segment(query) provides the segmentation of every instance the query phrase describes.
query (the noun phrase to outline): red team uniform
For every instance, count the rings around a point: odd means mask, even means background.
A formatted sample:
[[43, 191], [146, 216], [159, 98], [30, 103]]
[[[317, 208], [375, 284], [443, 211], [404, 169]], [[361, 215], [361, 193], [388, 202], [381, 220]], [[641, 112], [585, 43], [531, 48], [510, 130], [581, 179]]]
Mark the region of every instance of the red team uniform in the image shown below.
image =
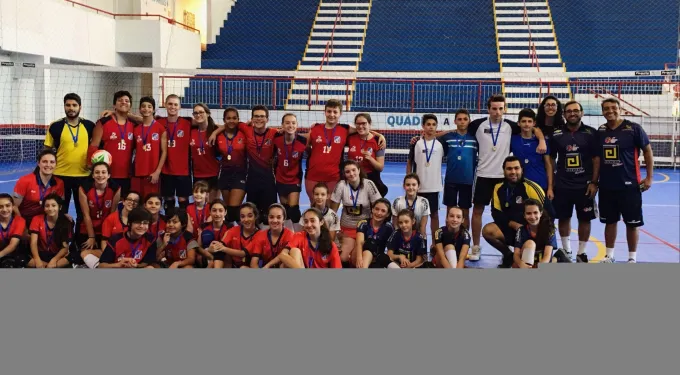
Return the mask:
[[376, 137], [375, 136], [367, 140], [362, 140], [359, 134], [353, 134], [348, 137], [347, 144], [349, 149], [347, 157], [350, 160], [354, 160], [360, 163], [362, 169], [367, 175], [375, 170], [370, 162], [364, 160], [364, 156], [361, 152], [365, 150], [371, 153], [372, 157], [375, 158], [378, 156], [384, 156], [384, 150], [381, 151]]
[[54, 228], [50, 228], [47, 222], [45, 215], [38, 215], [33, 218], [29, 229], [29, 233], [36, 233], [38, 236], [38, 246], [40, 258], [44, 261], [50, 261], [61, 249], [62, 244], [57, 244], [55, 237]]
[[131, 241], [126, 234], [120, 233], [110, 238], [105, 249], [102, 254], [99, 261], [102, 263], [117, 263], [124, 258], [130, 258], [135, 259], [137, 263], [144, 263], [148, 265], [152, 264], [156, 262], [156, 252], [157, 246], [151, 234], [147, 233], [135, 241]]
[[248, 237], [244, 236], [242, 227], [238, 226], [229, 229], [221, 239], [221, 242], [227, 247], [234, 249], [245, 251], [245, 257], [236, 257], [232, 256], [232, 268], [239, 268], [242, 266], [249, 266], [250, 257], [248, 249], [254, 238], [257, 231]]
[[245, 190], [245, 184], [247, 172], [247, 161], [248, 163], [247, 147], [248, 141], [245, 133], [239, 130], [230, 139], [225, 132], [221, 134], [217, 137], [216, 146], [218, 151], [222, 156], [219, 181], [218, 185], [220, 190], [229, 190], [236, 189]]
[[290, 240], [293, 238], [294, 234], [291, 230], [284, 228], [276, 244], [271, 242], [270, 231], [269, 229], [260, 230], [254, 235], [252, 240], [247, 249], [251, 257], [259, 257], [259, 267], [261, 268], [278, 255], [282, 249], [286, 248]]
[[332, 129], [326, 129], [324, 123], [319, 123], [312, 126], [309, 137], [309, 158], [307, 162], [306, 180], [310, 181], [306, 187], [308, 194], [312, 197], [313, 187], [317, 182], [325, 182], [331, 192], [334, 190], [335, 186], [340, 179], [340, 167], [344, 153], [344, 149], [349, 133], [349, 125], [345, 124], [338, 124]]
[[276, 135], [273, 141], [275, 149], [276, 160], [275, 167], [275, 176], [277, 191], [279, 195], [286, 196], [292, 192], [300, 192], [303, 174], [302, 167], [302, 159], [306, 149], [307, 141], [303, 136], [296, 134], [292, 144], [285, 144], [285, 135], [280, 133]]
[[306, 232], [299, 232], [295, 234], [286, 247], [287, 248], [297, 248], [301, 250], [305, 268], [342, 268], [342, 265], [338, 249], [335, 243], [331, 241], [331, 251], [326, 255], [322, 255], [320, 251], [314, 249], [310, 243], [309, 236]]
[[188, 251], [198, 247], [198, 245], [189, 232], [184, 232], [177, 238], [171, 239], [164, 249], [164, 255], [169, 265], [170, 264], [180, 261], [184, 261], [188, 256]]
[[33, 217], [43, 213], [42, 202], [44, 197], [54, 192], [63, 198], [65, 193], [64, 188], [64, 184], [62, 180], [53, 176], [45, 187], [42, 182], [39, 176], [39, 172], [35, 172], [21, 177], [17, 182], [14, 188], [14, 193], [15, 197], [22, 197], [23, 199], [18, 209], [24, 219], [30, 224]]
[[121, 218], [121, 211], [110, 213], [103, 222], [101, 231], [102, 239], [110, 239], [113, 235], [127, 232], [128, 228], [128, 225], [123, 224]]
[[191, 195], [192, 186], [189, 166], [190, 162], [191, 124], [191, 118], [179, 117], [176, 122], [171, 122], [166, 118], [159, 119], [158, 122], [166, 129], [167, 137], [167, 156], [166, 161], [162, 169], [163, 178], [161, 184], [161, 189], [163, 197], [174, 197], [176, 195], [180, 197], [187, 197]]
[[166, 223], [165, 218], [161, 215], [159, 213], [159, 216], [157, 220], [151, 223], [150, 222], [148, 233], [152, 234], [156, 240], [157, 239], [163, 236], [165, 232]]
[[[98, 195], [93, 181], [88, 181], [82, 186], [80, 186], [80, 191], [87, 195], [89, 212], [95, 234], [102, 234], [102, 224], [111, 211], [114, 197], [120, 188], [115, 181], [109, 181], [107, 186], [103, 195]], [[85, 222], [80, 223], [80, 234], [87, 234], [87, 228]]]
[[246, 184], [247, 200], [255, 204], [260, 212], [266, 212], [269, 206], [277, 201], [275, 182], [273, 170], [274, 148], [273, 140], [277, 133], [277, 130], [272, 128], [265, 128], [264, 134], [257, 134], [252, 126], [241, 123], [238, 129], [245, 134], [247, 141], [248, 163], [248, 168]]
[[194, 183], [199, 180], [203, 180], [207, 181], [211, 189], [217, 189], [217, 179], [220, 167], [217, 157], [216, 146], [208, 144], [207, 139], [206, 130], [200, 130], [196, 127], [191, 129], [190, 142], [192, 169]]
[[160, 181], [156, 184], [151, 184], [149, 177], [157, 169], [161, 154], [161, 142], [162, 134], [165, 130], [161, 124], [154, 120], [149, 126], [139, 125], [135, 127], [133, 133], [135, 141], [134, 174], [131, 184], [132, 189], [140, 193], [141, 197], [145, 197], [148, 193], [158, 193], [160, 190]]
[[[115, 116], [101, 118], [98, 122], [102, 127], [102, 149], [107, 151], [112, 155], [111, 170], [111, 178], [118, 180], [130, 179], [130, 170], [134, 141], [134, 130], [135, 124], [128, 119], [124, 125], [119, 125]], [[127, 188], [125, 181], [117, 181], [122, 187]]]
[[13, 215], [9, 222], [6, 228], [5, 228], [0, 225], [0, 249], [3, 249], [9, 245], [10, 241], [14, 238], [21, 239], [26, 229], [26, 223], [24, 218]]
[[198, 210], [195, 203], [192, 203], [187, 206], [186, 210], [190, 221], [192, 225], [194, 238], [197, 238], [198, 234], [198, 229], [203, 227], [204, 223], [210, 218], [210, 204], [206, 203], [202, 209]]

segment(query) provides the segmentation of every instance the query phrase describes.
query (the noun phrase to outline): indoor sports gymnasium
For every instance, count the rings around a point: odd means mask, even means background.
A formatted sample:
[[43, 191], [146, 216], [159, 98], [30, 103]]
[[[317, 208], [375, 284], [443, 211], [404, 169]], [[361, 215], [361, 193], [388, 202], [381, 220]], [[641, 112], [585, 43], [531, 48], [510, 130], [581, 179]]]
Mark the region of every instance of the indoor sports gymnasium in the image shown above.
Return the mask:
[[[65, 117], [64, 95], [75, 92], [81, 99], [79, 117], [95, 123], [117, 111], [113, 93], [123, 90], [130, 93], [129, 113], [139, 115], [140, 97], [154, 98], [157, 118], [167, 117], [166, 98], [176, 94], [180, 103], [179, 116], [191, 119], [201, 107], [219, 125], [224, 124], [226, 108], [236, 108], [240, 122], [250, 123], [254, 106], [261, 105], [268, 109], [267, 127], [281, 128], [284, 114], [295, 114], [298, 135], [308, 134], [313, 125], [326, 123], [326, 104], [333, 99], [341, 102], [338, 123], [354, 127], [360, 113], [370, 113], [370, 130], [385, 137], [384, 166], [380, 174], [389, 203], [405, 195], [404, 178], [413, 159], [424, 131], [424, 115], [435, 114], [438, 132], [457, 131], [456, 111], [466, 109], [472, 122], [490, 117], [489, 97], [501, 94], [505, 99], [501, 121], [519, 122], [520, 110], [532, 109], [537, 125], [551, 123], [555, 130], [566, 125], [565, 103], [578, 101], [582, 123], [597, 131], [608, 122], [602, 107], [615, 101], [619, 117], [642, 127], [653, 156], [653, 176], [641, 194], [644, 225], [638, 227], [637, 263], [680, 263], [680, 90], [677, 0], [568, 1], [564, 0], [151, 0], [0, 0], [0, 193], [14, 194], [18, 179], [33, 172], [50, 124]], [[596, 216], [585, 244], [580, 244], [576, 211], [571, 217], [569, 245], [574, 255], [586, 252], [588, 263], [600, 263], [614, 248], [611, 258], [624, 263], [630, 258], [625, 219], [621, 218], [613, 247], [605, 242], [605, 225]], [[464, 262], [466, 268], [496, 268], [504, 258], [487, 240], [483, 229], [478, 236], [480, 255]], [[441, 188], [428, 205], [436, 204], [440, 228], [447, 224], [446, 184], [447, 166], [456, 153], [452, 151], [440, 157]], [[633, 190], [647, 178], [645, 143], [635, 148], [628, 161], [637, 177]], [[608, 159], [624, 152], [623, 145], [608, 136], [596, 153], [604, 168], [613, 168]], [[302, 214], [311, 206], [302, 176], [298, 207]], [[495, 222], [488, 201], [481, 215], [481, 226]], [[429, 249], [435, 235], [429, 216], [423, 234]], [[625, 211], [630, 203], [624, 194], [611, 203]], [[474, 141], [482, 166], [487, 142]], [[556, 250], [565, 248], [560, 232], [555, 228]], [[487, 137], [489, 124], [479, 126], [478, 137]], [[300, 171], [307, 172], [309, 156], [305, 152]], [[72, 199], [68, 213], [73, 219], [78, 216]], [[491, 139], [495, 153], [497, 136], [491, 123]], [[181, 158], [173, 148], [167, 149], [168, 158]], [[343, 203], [336, 211], [339, 218], [349, 206]], [[549, 149], [554, 135], [543, 132]], [[546, 96], [556, 103], [551, 116]], [[218, 153], [215, 157], [222, 164], [226, 158]], [[575, 136], [564, 127], [563, 136]], [[580, 167], [579, 160], [566, 169]], [[593, 202], [601, 200], [601, 189]]]

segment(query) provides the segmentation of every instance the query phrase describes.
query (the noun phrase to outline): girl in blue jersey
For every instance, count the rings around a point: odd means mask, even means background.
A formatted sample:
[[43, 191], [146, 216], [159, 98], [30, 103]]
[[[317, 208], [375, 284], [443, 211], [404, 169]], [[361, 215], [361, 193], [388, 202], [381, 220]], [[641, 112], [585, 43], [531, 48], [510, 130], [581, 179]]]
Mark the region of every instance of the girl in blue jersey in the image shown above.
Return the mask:
[[427, 255], [426, 237], [416, 230], [416, 222], [414, 213], [408, 209], [402, 209], [397, 216], [399, 229], [394, 232], [388, 241], [387, 248], [387, 255], [391, 261], [386, 268], [398, 269], [409, 268], [418, 268], [424, 265]]
[[392, 215], [391, 211], [390, 202], [385, 198], [381, 198], [372, 204], [371, 219], [359, 221], [357, 228], [356, 246], [353, 255], [356, 268], [385, 268], [392, 261], [385, 253], [387, 242], [394, 231], [394, 227], [390, 221]]
[[470, 247], [470, 242], [471, 238], [469, 232], [463, 227], [464, 219], [463, 209], [456, 206], [447, 208], [446, 226], [438, 229], [435, 234], [435, 242], [433, 258], [433, 264], [435, 268], [464, 268], [467, 254]]
[[[524, 214], [527, 224], [518, 229], [516, 234], [515, 243], [513, 268], [537, 268], [539, 263], [550, 263], [553, 259], [553, 249], [557, 248], [555, 229], [554, 225], [547, 214], [545, 213], [542, 205], [537, 200], [529, 198], [524, 202]], [[565, 258], [559, 256], [557, 253], [556, 257]]]

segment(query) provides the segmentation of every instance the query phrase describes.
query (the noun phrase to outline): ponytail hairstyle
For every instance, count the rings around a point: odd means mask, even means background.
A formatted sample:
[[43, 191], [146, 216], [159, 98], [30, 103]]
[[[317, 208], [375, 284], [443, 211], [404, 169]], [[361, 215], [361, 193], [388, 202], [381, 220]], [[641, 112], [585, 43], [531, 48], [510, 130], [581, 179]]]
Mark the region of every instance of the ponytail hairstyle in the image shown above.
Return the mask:
[[[373, 203], [371, 207], [371, 211], [377, 204], [384, 204], [387, 208], [387, 212], [388, 216], [384, 219], [384, 222], [389, 221], [392, 216], [392, 207], [391, 202], [387, 199], [383, 197], [378, 199], [374, 202]], [[371, 218], [372, 220], [372, 216], [371, 214]]]
[[[228, 113], [231, 112], [235, 113], [237, 117], [238, 121], [240, 121], [240, 116], [237, 108], [233, 107], [227, 107], [223, 113], [223, 120], [225, 128], [227, 127], [226, 122], [226, 118]], [[236, 130], [238, 130], [238, 126], [237, 125]]]
[[323, 214], [319, 209], [315, 208], [309, 208], [304, 212], [303, 217], [309, 213], [313, 213], [318, 219], [320, 223], [320, 235], [318, 239], [318, 249], [322, 255], [326, 255], [330, 254], [332, 247], [332, 243], [329, 230], [326, 224], [324, 219]]
[[43, 212], [47, 201], [51, 200], [56, 202], [59, 208], [57, 220], [55, 226], [53, 230], [54, 234], [54, 238], [60, 250], [63, 242], [70, 243], [71, 235], [71, 222], [66, 216], [62, 209], [64, 202], [62, 198], [56, 193], [51, 193], [46, 196], [43, 200], [42, 206]]
[[401, 217], [402, 216], [408, 216], [411, 220], [413, 222], [412, 227], [412, 231], [416, 232], [417, 225], [415, 217], [415, 215], [412, 210], [407, 209], [403, 209], [398, 212], [397, 218]]
[[283, 213], [283, 219], [284, 221], [288, 219], [286, 210], [284, 206], [282, 204], [278, 203], [274, 203], [268, 207], [267, 214], [269, 214], [272, 209], [276, 208], [280, 209]]
[[[204, 103], [198, 103], [194, 105], [194, 109], [198, 107], [202, 108], [206, 113], [208, 126], [207, 127], [206, 132], [206, 136], [209, 137], [215, 131], [217, 127], [215, 123], [213, 118], [211, 117], [211, 113], [209, 107]], [[192, 127], [198, 128], [198, 126], [196, 125], [192, 125]]]
[[361, 167], [360, 163], [354, 160], [347, 160], [342, 163], [341, 170], [341, 178], [346, 181], [345, 173], [344, 172], [345, 168], [349, 165], [353, 165], [354, 166], [358, 169], [359, 173], [359, 180], [360, 178], [359, 186], [364, 189], [364, 182], [367, 178], [367, 176], [365, 172]]
[[524, 208], [531, 206], [536, 206], [541, 214], [541, 216], [538, 225], [536, 240], [537, 249], [540, 248], [544, 248], [548, 242], [551, 236], [555, 234], [555, 228], [549, 215], [544, 209], [543, 205], [538, 201], [532, 198], [525, 200], [524, 204]]

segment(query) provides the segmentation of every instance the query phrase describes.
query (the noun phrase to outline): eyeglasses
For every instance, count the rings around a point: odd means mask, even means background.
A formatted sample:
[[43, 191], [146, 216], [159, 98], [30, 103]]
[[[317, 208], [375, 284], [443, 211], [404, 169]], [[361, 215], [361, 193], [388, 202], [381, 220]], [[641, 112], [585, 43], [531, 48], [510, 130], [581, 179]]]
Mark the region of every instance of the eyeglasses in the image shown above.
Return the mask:
[[126, 198], [125, 201], [128, 202], [132, 203], [136, 205], [140, 204], [139, 203], [139, 200], [129, 199], [131, 198]]
[[580, 110], [569, 110], [565, 111], [565, 114], [569, 115], [572, 114], [577, 114], [581, 112]]
[[207, 113], [203, 111], [199, 112], [195, 111], [191, 113], [194, 115], [192, 116], [204, 115]]
[[557, 105], [556, 103], [548, 103], [544, 104], [544, 107], [555, 107], [556, 109]]
[[148, 221], [139, 221], [141, 222], [136, 222], [132, 224], [137, 224], [143, 226], [149, 226], [150, 224], [150, 222]]

